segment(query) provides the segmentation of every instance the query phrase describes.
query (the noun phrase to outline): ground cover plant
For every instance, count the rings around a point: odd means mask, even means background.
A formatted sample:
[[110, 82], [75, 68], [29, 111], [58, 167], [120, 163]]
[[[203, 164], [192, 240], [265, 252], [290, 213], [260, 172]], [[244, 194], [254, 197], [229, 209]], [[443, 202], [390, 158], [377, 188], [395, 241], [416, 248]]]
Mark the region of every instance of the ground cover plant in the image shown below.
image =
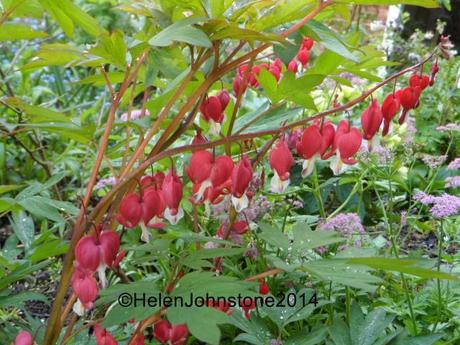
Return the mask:
[[20, 345], [49, 344], [287, 344], [383, 345], [460, 344], [460, 288], [458, 270], [460, 158], [459, 149], [460, 63], [442, 26], [426, 40], [427, 33], [416, 32], [407, 42], [389, 30], [383, 35], [394, 43], [386, 52], [364, 18], [368, 6], [408, 4], [432, 8], [447, 4], [433, 0], [391, 0], [139, 1], [2, 0], [0, 23], [0, 136], [0, 343]]

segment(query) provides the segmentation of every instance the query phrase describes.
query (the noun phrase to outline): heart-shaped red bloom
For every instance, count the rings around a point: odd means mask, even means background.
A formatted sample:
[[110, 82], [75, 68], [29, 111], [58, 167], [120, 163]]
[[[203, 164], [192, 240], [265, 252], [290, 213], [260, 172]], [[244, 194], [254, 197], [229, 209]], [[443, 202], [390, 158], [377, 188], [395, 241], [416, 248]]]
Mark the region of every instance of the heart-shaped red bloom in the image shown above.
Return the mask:
[[282, 138], [275, 147], [271, 150], [269, 157], [269, 162], [272, 169], [275, 170], [281, 180], [284, 181], [288, 179], [290, 175], [290, 170], [294, 162], [292, 155], [287, 145]]
[[172, 325], [166, 320], [161, 320], [155, 323], [154, 328], [153, 334], [156, 340], [163, 344], [176, 345], [184, 345], [186, 342], [189, 334], [187, 326], [184, 324]]
[[397, 95], [403, 108], [403, 111], [399, 119], [399, 124], [403, 123], [408, 112], [408, 111], [417, 107], [419, 102], [419, 98], [421, 93], [421, 87], [417, 86], [413, 87], [410, 86], [402, 90], [398, 91]]
[[347, 133], [340, 132], [336, 140], [338, 150], [340, 155], [340, 159], [346, 164], [352, 165], [356, 163], [356, 160], [353, 159], [353, 156], [357, 153], [361, 146], [362, 140], [362, 136], [360, 131], [356, 128], [351, 128]]
[[186, 167], [186, 172], [191, 181], [195, 184], [197, 183], [201, 183], [209, 178], [213, 164], [213, 156], [211, 152], [204, 150], [193, 152], [190, 162], [189, 166]]
[[296, 146], [297, 152], [302, 158], [307, 160], [312, 158], [316, 154], [320, 152], [322, 145], [322, 136], [318, 126], [314, 124], [315, 125], [311, 125], [304, 130], [301, 137]]
[[95, 331], [96, 341], [96, 345], [116, 345], [118, 344], [114, 337], [113, 337], [111, 333], [104, 329], [98, 324], [97, 323], [94, 329]]
[[97, 283], [91, 272], [84, 269], [78, 266], [78, 263], [73, 273], [71, 280], [72, 288], [74, 292], [85, 309], [90, 309], [93, 307], [93, 303], [97, 297], [98, 293], [98, 288]]
[[200, 110], [202, 114], [205, 121], [208, 122], [212, 120], [217, 123], [221, 123], [223, 119], [224, 115], [222, 106], [221, 101], [217, 96], [212, 96], [203, 100], [203, 101], [200, 106]]
[[231, 176], [234, 166], [233, 160], [228, 156], [222, 155], [217, 157], [212, 167], [210, 175], [210, 179], [211, 183], [214, 188], [218, 188], [220, 187], [231, 178]]
[[307, 49], [307, 50], [311, 50], [314, 44], [314, 40], [308, 37], [303, 37], [301, 45], [301, 47]]
[[175, 175], [172, 169], [171, 169], [169, 174], [165, 178], [162, 188], [162, 192], [163, 198], [165, 203], [168, 208], [171, 215], [176, 215], [179, 209], [179, 207], [183, 194], [183, 188], [182, 183], [179, 177]]
[[396, 93], [390, 93], [385, 99], [382, 104], [381, 110], [383, 115], [384, 121], [384, 127], [382, 131], [383, 136], [387, 135], [391, 121], [400, 109], [401, 104], [399, 98], [398, 98]]
[[413, 74], [410, 78], [409, 81], [409, 85], [412, 87], [420, 87], [422, 91], [429, 86], [430, 82], [430, 78], [426, 75]]
[[371, 140], [378, 131], [381, 125], [383, 119], [383, 115], [379, 105], [376, 99], [372, 99], [371, 103], [367, 109], [362, 113], [361, 120], [362, 129], [364, 134], [363, 137], [367, 140]]
[[[321, 156], [322, 159], [326, 159], [330, 157], [335, 153], [332, 149], [335, 136], [335, 129], [332, 123], [327, 121], [325, 123], [324, 121], [322, 128], [320, 128], [320, 133], [322, 137], [321, 143], [321, 147], [319, 152]], [[329, 151], [327, 150], [330, 149]]]
[[301, 48], [297, 54], [297, 58], [302, 65], [304, 66], [308, 63], [309, 59], [309, 50], [305, 48]]
[[290, 71], [294, 73], [294, 74], [298, 72], [298, 65], [296, 61], [295, 60], [291, 60], [288, 65], [287, 67], [288, 71]]
[[249, 184], [252, 179], [253, 173], [252, 167], [248, 157], [244, 154], [243, 158], [233, 169], [231, 177], [232, 185], [232, 193], [236, 198], [240, 198], [244, 195]]

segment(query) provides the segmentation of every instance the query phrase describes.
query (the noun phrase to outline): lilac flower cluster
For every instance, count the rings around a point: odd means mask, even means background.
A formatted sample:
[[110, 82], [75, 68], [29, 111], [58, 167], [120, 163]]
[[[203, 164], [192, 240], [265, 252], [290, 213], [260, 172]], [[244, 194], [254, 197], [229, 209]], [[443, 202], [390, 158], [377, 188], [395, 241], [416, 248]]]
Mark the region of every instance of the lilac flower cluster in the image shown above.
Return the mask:
[[358, 154], [360, 159], [367, 164], [371, 159], [375, 159], [378, 164], [383, 165], [391, 163], [391, 161], [393, 157], [391, 150], [385, 147], [380, 145], [373, 147], [372, 151], [370, 151], [368, 146], [364, 145], [362, 145]]
[[357, 233], [364, 234], [365, 230], [358, 215], [355, 213], [341, 213], [323, 223], [319, 225], [319, 230], [325, 230], [332, 231], [334, 230], [345, 235], [349, 235]]
[[439, 131], [446, 132], [453, 131], [460, 132], [460, 125], [458, 124], [450, 123], [443, 126], [438, 126], [437, 129]]
[[455, 188], [460, 187], [460, 176], [453, 176], [451, 177], [447, 177], [445, 181], [446, 182], [445, 186], [448, 188]]
[[116, 184], [116, 178], [114, 177], [110, 177], [108, 178], [100, 179], [97, 183], [94, 188], [95, 190], [99, 190], [108, 186], [112, 186]]
[[448, 170], [460, 170], [460, 158], [456, 158], [456, 159], [449, 163], [449, 165], [447, 167]]
[[418, 192], [413, 197], [414, 201], [418, 201], [424, 205], [431, 206], [430, 213], [436, 218], [440, 219], [448, 217], [457, 214], [460, 210], [460, 198], [456, 196], [445, 193], [440, 196], [435, 196], [427, 194], [423, 192]]
[[254, 242], [250, 242], [248, 245], [246, 250], [243, 255], [253, 260], [256, 260], [258, 256], [259, 255], [258, 250]]
[[446, 155], [438, 156], [434, 156], [426, 154], [425, 154], [421, 156], [422, 161], [430, 168], [433, 169], [435, 169], [441, 165], [446, 161], [447, 157]]

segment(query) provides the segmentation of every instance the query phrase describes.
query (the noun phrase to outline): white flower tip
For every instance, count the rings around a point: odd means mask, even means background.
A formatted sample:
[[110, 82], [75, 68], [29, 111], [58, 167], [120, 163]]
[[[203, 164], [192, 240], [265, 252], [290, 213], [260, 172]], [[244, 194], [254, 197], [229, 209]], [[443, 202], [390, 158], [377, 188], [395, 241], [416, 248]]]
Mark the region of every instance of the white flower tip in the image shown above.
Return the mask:
[[271, 191], [278, 194], [283, 193], [289, 185], [290, 184], [290, 180], [288, 179], [284, 180], [284, 181], [280, 179], [278, 175], [275, 170], [275, 172], [274, 175], [271, 180]]
[[79, 316], [83, 316], [85, 311], [85, 309], [83, 305], [78, 298], [77, 300], [74, 304], [72, 309], [76, 315], [77, 314]]
[[249, 204], [249, 200], [245, 193], [241, 198], [238, 198], [234, 196], [232, 196], [232, 203], [235, 209], [238, 213], [247, 208]]
[[178, 212], [174, 215], [172, 215], [168, 207], [165, 211], [164, 213], [164, 217], [173, 225], [177, 224], [182, 217], [184, 216], [184, 212], [182, 208], [180, 207], [179, 206]]

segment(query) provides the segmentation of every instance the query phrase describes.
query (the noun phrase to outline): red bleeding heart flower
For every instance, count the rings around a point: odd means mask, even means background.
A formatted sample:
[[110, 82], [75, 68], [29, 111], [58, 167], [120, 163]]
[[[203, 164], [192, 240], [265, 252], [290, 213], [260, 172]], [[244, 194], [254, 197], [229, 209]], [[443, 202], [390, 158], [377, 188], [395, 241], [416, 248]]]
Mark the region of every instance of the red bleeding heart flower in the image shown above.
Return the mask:
[[267, 295], [270, 292], [269, 287], [265, 281], [264, 279], [260, 279], [259, 282], [259, 293], [263, 295]]
[[410, 86], [402, 90], [398, 91], [397, 95], [403, 108], [403, 111], [399, 119], [399, 124], [403, 123], [407, 114], [409, 110], [416, 108], [419, 102], [419, 98], [421, 93], [421, 89], [420, 86], [411, 87]]
[[121, 203], [119, 208], [119, 212], [116, 217], [117, 221], [124, 226], [128, 228], [133, 228], [138, 224], [142, 217], [142, 199], [135, 193], [128, 193], [123, 199]]
[[288, 71], [290, 71], [294, 73], [294, 74], [298, 72], [298, 65], [296, 61], [295, 60], [291, 60], [288, 65], [287, 67]]
[[94, 329], [96, 338], [96, 345], [116, 345], [118, 344], [114, 337], [113, 337], [111, 333], [104, 329], [98, 324], [96, 324]]
[[309, 55], [309, 50], [304, 48], [301, 48], [297, 54], [297, 58], [299, 61], [303, 66], [307, 65], [310, 56]]
[[363, 111], [361, 118], [361, 122], [363, 133], [363, 138], [369, 141], [372, 139], [379, 130], [380, 127], [383, 120], [383, 115], [380, 107], [376, 99], [372, 99], [371, 103], [367, 109]]
[[392, 120], [397, 113], [400, 109], [400, 101], [396, 93], [390, 93], [385, 99], [382, 104], [381, 110], [383, 115], [384, 121], [384, 126], [382, 131], [382, 135], [384, 136], [388, 134], [389, 128]]
[[237, 212], [239, 212], [248, 206], [249, 200], [246, 191], [252, 178], [253, 174], [252, 167], [248, 157], [244, 154], [243, 158], [233, 169], [231, 177], [232, 185], [232, 202]]
[[422, 75], [414, 74], [410, 77], [409, 81], [409, 85], [412, 87], [420, 87], [422, 91], [429, 86], [430, 82], [430, 78], [426, 75]]
[[223, 312], [227, 314], [227, 315], [231, 315], [232, 312], [230, 303], [229, 303], [224, 299], [218, 298], [216, 299], [212, 297], [211, 297], [206, 301], [208, 307], [214, 308]]
[[32, 335], [28, 332], [24, 330], [21, 330], [17, 335], [15, 339], [14, 345], [33, 345], [33, 339]]
[[168, 175], [165, 177], [162, 188], [162, 194], [166, 207], [164, 214], [165, 218], [169, 220], [171, 224], [175, 224], [184, 216], [183, 209], [179, 206], [183, 195], [183, 186], [181, 181], [179, 177], [175, 175], [174, 171], [171, 169]]
[[282, 193], [288, 187], [289, 183], [290, 170], [294, 162], [291, 152], [283, 139], [281, 139], [275, 147], [271, 150], [269, 157], [269, 162], [271, 167], [274, 171], [274, 175], [271, 181], [271, 190], [275, 193]]
[[193, 184], [201, 183], [209, 178], [213, 164], [213, 157], [212, 153], [205, 150], [201, 150], [193, 153], [191, 157], [189, 166], [186, 167], [186, 172]]
[[243, 314], [247, 320], [248, 318], [249, 320], [251, 312], [255, 309], [256, 309], [256, 303], [255, 299], [248, 297], [244, 297], [240, 303], [240, 307], [241, 307], [243, 311]]
[[243, 77], [240, 75], [236, 75], [233, 81], [233, 89], [235, 97], [237, 97], [239, 93], [243, 93], [246, 91], [248, 83], [247, 82], [244, 82]]
[[310, 175], [313, 170], [316, 158], [320, 155], [323, 143], [323, 138], [317, 125], [313, 124], [306, 128], [303, 132], [301, 137], [296, 146], [297, 152], [304, 160], [303, 164], [302, 177]]
[[314, 44], [314, 40], [308, 37], [304, 37], [302, 40], [301, 47], [307, 49], [307, 50], [311, 50]]
[[155, 323], [154, 328], [153, 334], [156, 340], [163, 344], [176, 345], [184, 345], [186, 342], [189, 335], [187, 326], [184, 324], [172, 325], [166, 320], [161, 320]]
[[[223, 121], [224, 117], [224, 110], [225, 108], [222, 103], [220, 98], [217, 96], [212, 96], [203, 100], [200, 106], [200, 110], [202, 114], [205, 121], [209, 123], [211, 127], [211, 131], [214, 135], [218, 135], [220, 131], [220, 126]], [[226, 102], [225, 107], [229, 101], [226, 98], [225, 94], [219, 96]]]
[[326, 159], [330, 157], [335, 153], [332, 149], [335, 136], [335, 130], [334, 126], [331, 122], [327, 121], [323, 123], [323, 124], [321, 129], [321, 124], [317, 125], [320, 127], [320, 133], [322, 137], [321, 146], [319, 153], [321, 157], [321, 159]]
[[115, 261], [116, 261], [120, 243], [119, 237], [117, 233], [113, 231], [104, 231], [100, 232], [96, 230], [96, 236], [86, 235], [79, 240], [75, 249], [75, 258], [78, 264], [82, 269], [94, 272], [94, 271], [98, 271], [102, 287], [107, 286], [107, 281], [105, 277], [105, 269], [108, 267], [114, 267]]
[[343, 167], [343, 163], [349, 165], [355, 164], [357, 162], [353, 158], [360, 148], [362, 141], [362, 136], [360, 131], [356, 128], [350, 128], [349, 124], [347, 120], [342, 120], [339, 124], [336, 131], [333, 147], [337, 150], [337, 157], [331, 163], [331, 168], [335, 174], [339, 174]]
[[93, 303], [97, 297], [98, 293], [98, 288], [97, 283], [93, 276], [91, 272], [84, 269], [77, 264], [74, 271], [72, 276], [71, 281], [72, 288], [74, 292], [78, 299], [73, 308], [74, 312], [78, 315], [83, 315], [84, 311], [93, 308]]
[[227, 91], [225, 90], [221, 90], [217, 96], [221, 104], [222, 111], [224, 111], [226, 108], [230, 100], [230, 97]]
[[217, 157], [213, 165], [211, 170], [210, 177], [211, 184], [213, 188], [218, 188], [222, 187], [225, 183], [231, 179], [231, 176], [234, 166], [233, 160], [228, 156], [222, 155]]

